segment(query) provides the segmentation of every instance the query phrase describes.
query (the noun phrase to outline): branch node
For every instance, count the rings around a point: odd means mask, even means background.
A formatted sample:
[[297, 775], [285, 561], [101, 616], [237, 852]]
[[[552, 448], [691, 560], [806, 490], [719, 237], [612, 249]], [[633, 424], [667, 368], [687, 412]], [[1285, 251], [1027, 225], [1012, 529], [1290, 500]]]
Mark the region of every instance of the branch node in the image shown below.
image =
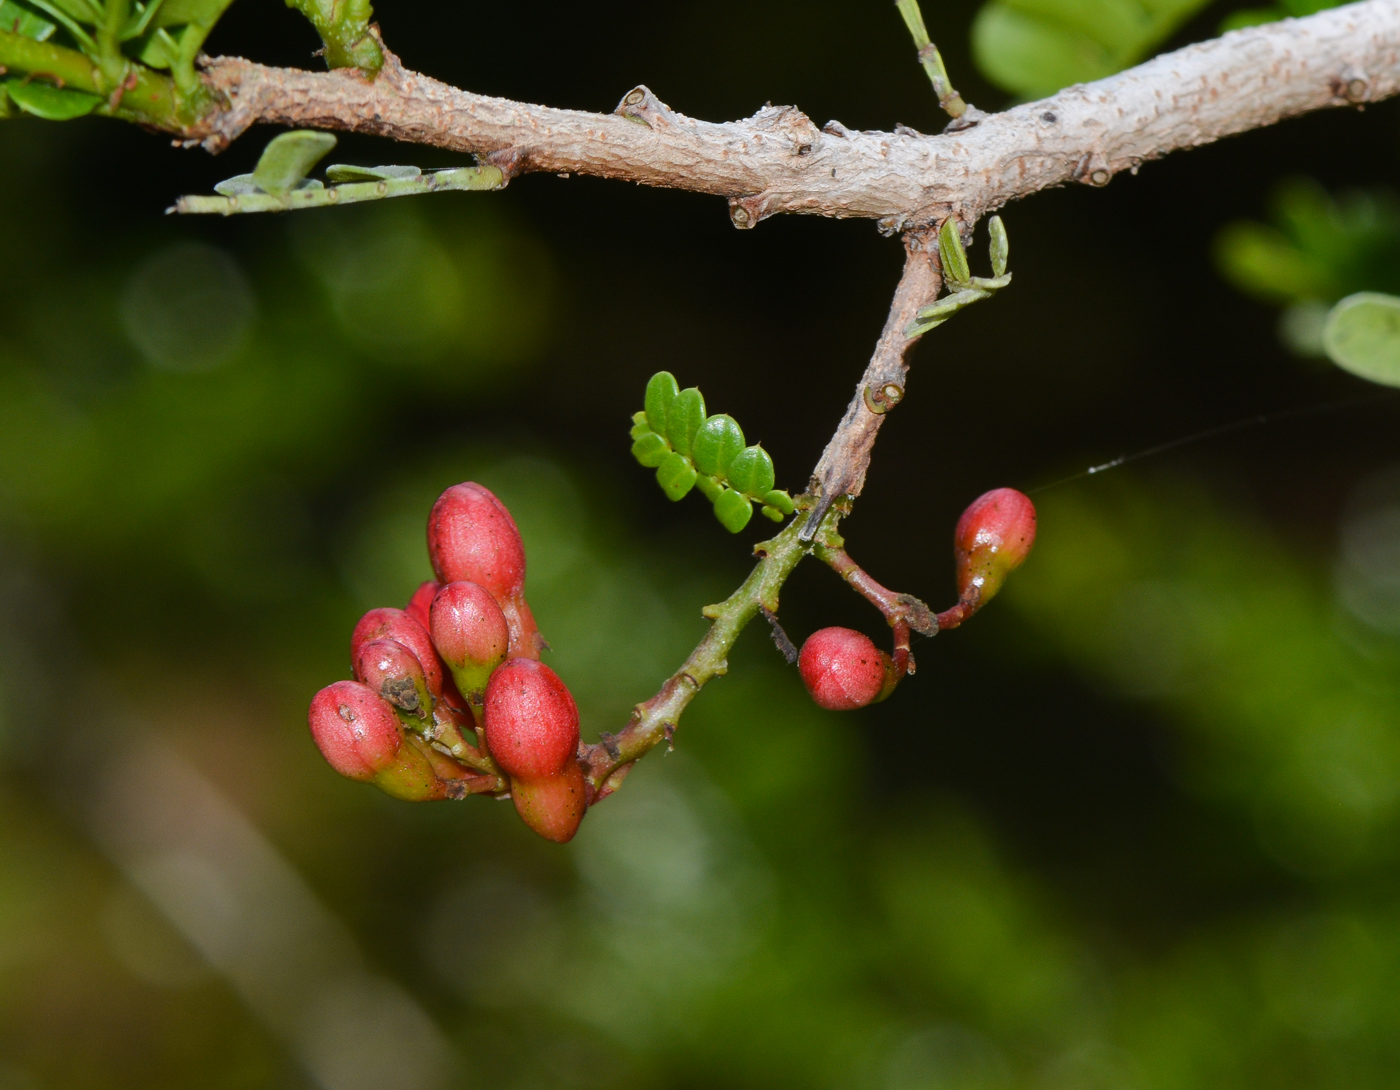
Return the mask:
[[1332, 83], [1332, 89], [1334, 94], [1352, 104], [1361, 106], [1370, 99], [1371, 83], [1364, 71], [1354, 66], [1347, 66]]
[[623, 96], [613, 113], [653, 129], [667, 128], [670, 124], [675, 112], [668, 106], [659, 100], [651, 90], [644, 85], [638, 85]]
[[1074, 179], [1082, 183], [1096, 187], [1106, 186], [1111, 180], [1113, 172], [1111, 166], [1100, 151], [1096, 150], [1083, 156], [1075, 167]]
[[896, 383], [891, 382], [883, 384], [877, 390], [868, 385], [863, 388], [863, 398], [866, 408], [872, 413], [879, 415], [886, 413], [900, 403], [904, 396], [904, 390], [902, 386]]

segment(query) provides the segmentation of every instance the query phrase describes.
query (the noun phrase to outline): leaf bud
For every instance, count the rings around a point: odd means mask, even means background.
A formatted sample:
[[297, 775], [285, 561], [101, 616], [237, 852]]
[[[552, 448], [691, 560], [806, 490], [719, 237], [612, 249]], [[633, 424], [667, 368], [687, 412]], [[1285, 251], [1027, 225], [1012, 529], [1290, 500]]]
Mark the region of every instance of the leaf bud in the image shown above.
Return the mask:
[[354, 676], [382, 699], [404, 714], [404, 718], [430, 723], [434, 702], [419, 658], [408, 648], [394, 639], [377, 639], [361, 643], [354, 661]]
[[587, 796], [584, 772], [576, 760], [569, 760], [561, 772], [553, 776], [538, 778], [515, 777], [511, 783], [511, 796], [517, 812], [526, 825], [545, 839], [559, 843], [566, 843], [575, 835], [587, 808]]
[[309, 708], [308, 721], [313, 740], [331, 767], [343, 776], [362, 782], [371, 782], [392, 796], [409, 801], [424, 801], [446, 797], [444, 785], [436, 778], [424, 753], [405, 738], [394, 710], [365, 684], [342, 680], [318, 691]]
[[361, 647], [370, 641], [382, 639], [397, 641], [416, 656], [422, 668], [429, 692], [435, 700], [443, 695], [444, 671], [426, 628], [405, 611], [389, 607], [382, 607], [368, 611], [357, 624], [352, 635], [351, 646], [352, 668], [358, 662]]
[[988, 492], [976, 499], [965, 511], [957, 523], [954, 539], [957, 583], [961, 601], [975, 608], [985, 604], [999, 591], [1007, 576], [1025, 560], [1034, 542], [1036, 533], [1036, 513], [1033, 503], [1026, 495], [1012, 488], [1000, 488]]
[[433, 644], [451, 672], [459, 691], [470, 704], [481, 705], [490, 674], [505, 660], [509, 649], [510, 635], [506, 617], [489, 591], [475, 583], [460, 581], [441, 586], [433, 600], [430, 613], [430, 632]]
[[493, 672], [486, 689], [483, 713], [483, 728], [487, 747], [501, 769], [513, 777], [536, 779], [558, 775], [575, 756], [579, 741], [579, 719], [576, 705], [568, 689], [553, 670], [534, 659], [510, 658]]
[[480, 584], [499, 600], [518, 597], [523, 593], [526, 567], [524, 546], [516, 524], [507, 509], [489, 490], [471, 481], [449, 487], [436, 502], [429, 517], [428, 542], [431, 563], [441, 583], [466, 581]]
[[879, 649], [865, 634], [843, 627], [828, 627], [814, 633], [803, 643], [798, 660], [799, 670], [810, 695], [819, 706], [832, 711], [854, 710], [885, 699], [892, 691], [900, 678], [891, 657]]
[[429, 580], [422, 583], [414, 593], [405, 608], [406, 612], [426, 629], [430, 629], [430, 607], [433, 599], [441, 585], [435, 581]]

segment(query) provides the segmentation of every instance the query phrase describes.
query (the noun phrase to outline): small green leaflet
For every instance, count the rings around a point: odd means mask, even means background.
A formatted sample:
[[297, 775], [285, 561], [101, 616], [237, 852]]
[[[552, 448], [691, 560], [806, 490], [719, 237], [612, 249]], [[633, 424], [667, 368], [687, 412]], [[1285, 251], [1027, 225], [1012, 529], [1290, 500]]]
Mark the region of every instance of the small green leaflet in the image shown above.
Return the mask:
[[281, 134], [273, 139], [265, 149], [252, 174], [252, 182], [264, 192], [276, 196], [282, 196], [297, 188], [311, 170], [336, 144], [336, 138], [332, 134], [309, 130], [297, 130]]
[[1374, 292], [1360, 292], [1342, 299], [1330, 312], [1323, 330], [1323, 346], [1329, 358], [1340, 367], [1364, 379], [1389, 386], [1400, 386], [1400, 297]]
[[674, 376], [664, 371], [652, 376], [647, 385], [644, 410], [633, 415], [631, 433], [633, 455], [641, 465], [655, 469], [658, 483], [673, 502], [696, 489], [711, 502], [717, 519], [732, 533], [740, 532], [751, 520], [755, 503], [767, 518], [779, 522], [796, 510], [789, 493], [774, 488], [775, 474], [771, 456], [759, 445], [746, 446], [742, 428], [727, 414], [706, 415], [704, 397], [697, 388], [681, 390]]
[[90, 113], [104, 100], [99, 96], [64, 88], [60, 88], [33, 80], [11, 79], [5, 82], [5, 89], [11, 102], [29, 114], [43, 119], [59, 121], [74, 119]]
[[57, 29], [56, 24], [44, 19], [28, 9], [10, 0], [0, 0], [0, 29], [39, 41], [46, 41]]

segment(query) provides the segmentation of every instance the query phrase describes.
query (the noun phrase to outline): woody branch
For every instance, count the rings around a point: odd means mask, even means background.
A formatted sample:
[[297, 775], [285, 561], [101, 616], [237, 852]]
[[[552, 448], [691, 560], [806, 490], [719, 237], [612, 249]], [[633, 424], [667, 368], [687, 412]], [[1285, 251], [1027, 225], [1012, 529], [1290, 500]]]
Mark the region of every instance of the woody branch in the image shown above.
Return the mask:
[[528, 172], [581, 173], [726, 197], [736, 226], [751, 227], [767, 216], [785, 212], [880, 219], [891, 230], [935, 222], [955, 211], [965, 222], [1041, 189], [1071, 182], [1100, 185], [1146, 161], [1318, 109], [1379, 101], [1400, 92], [1400, 0], [1367, 0], [1307, 17], [1241, 30], [1155, 58], [1123, 73], [984, 118], [970, 129], [930, 136], [900, 127], [896, 132], [853, 132], [834, 120], [819, 128], [796, 107], [767, 107], [748, 119], [721, 124], [696, 120], [672, 110], [643, 86], [630, 91], [611, 115], [525, 104], [463, 91], [407, 69], [390, 53], [373, 81], [351, 68], [315, 73], [220, 57], [206, 63], [205, 80], [227, 103], [181, 133], [217, 149], [257, 122], [361, 132], [487, 156], [510, 177]]

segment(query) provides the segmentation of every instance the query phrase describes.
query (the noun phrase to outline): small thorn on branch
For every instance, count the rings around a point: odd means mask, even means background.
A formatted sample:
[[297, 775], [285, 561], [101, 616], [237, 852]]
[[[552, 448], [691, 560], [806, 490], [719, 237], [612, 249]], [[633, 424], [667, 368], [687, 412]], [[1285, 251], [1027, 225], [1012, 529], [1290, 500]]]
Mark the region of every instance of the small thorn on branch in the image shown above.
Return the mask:
[[789, 665], [795, 664], [798, 658], [798, 650], [781, 625], [776, 615], [765, 606], [760, 606], [761, 613], [770, 625], [772, 640]]

